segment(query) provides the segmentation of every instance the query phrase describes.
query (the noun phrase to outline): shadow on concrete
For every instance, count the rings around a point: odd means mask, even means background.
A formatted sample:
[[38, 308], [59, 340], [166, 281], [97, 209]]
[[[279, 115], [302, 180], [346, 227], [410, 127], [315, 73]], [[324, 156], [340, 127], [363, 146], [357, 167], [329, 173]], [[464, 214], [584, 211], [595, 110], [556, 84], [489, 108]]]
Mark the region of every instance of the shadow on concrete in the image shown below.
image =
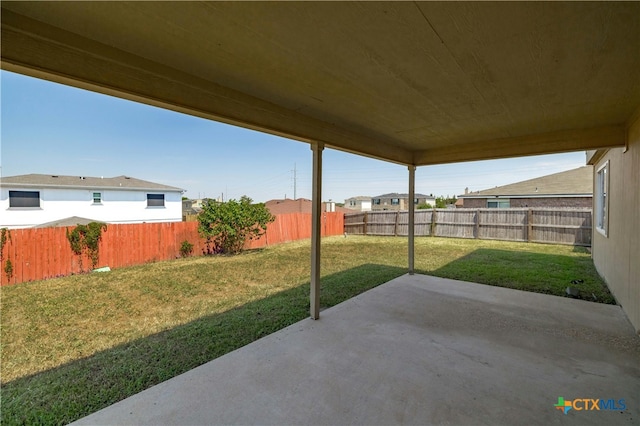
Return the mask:
[[[144, 338], [129, 342], [44, 372], [14, 380], [2, 385], [2, 424], [65, 424], [85, 416], [141, 391], [178, 375], [308, 317], [309, 313], [309, 282], [299, 286], [225, 312], [200, 318], [191, 322]], [[344, 271], [322, 277], [321, 308], [328, 308], [406, 273], [404, 268], [373, 264], [366, 264]]]
[[604, 282], [598, 274], [591, 259], [586, 257], [577, 257], [529, 252], [521, 252], [482, 248], [455, 260], [436, 270], [429, 271], [417, 270], [416, 272], [435, 276], [533, 292], [567, 297], [567, 287], [576, 288], [577, 292], [571, 297], [589, 301], [610, 304], [616, 304], [615, 300]]

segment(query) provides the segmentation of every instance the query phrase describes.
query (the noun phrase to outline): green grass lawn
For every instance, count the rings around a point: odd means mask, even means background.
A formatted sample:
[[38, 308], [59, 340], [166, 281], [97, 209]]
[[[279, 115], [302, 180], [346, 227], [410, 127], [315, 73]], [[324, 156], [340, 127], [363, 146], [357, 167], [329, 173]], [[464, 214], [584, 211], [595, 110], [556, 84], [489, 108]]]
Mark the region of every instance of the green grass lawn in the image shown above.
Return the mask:
[[[96, 273], [22, 284], [1, 288], [1, 424], [63, 424], [77, 419], [308, 317], [309, 311], [310, 242], [306, 240], [249, 252], [233, 257], [222, 256], [189, 258], [119, 269], [108, 273]], [[614, 303], [585, 249], [565, 246], [426, 237], [416, 239], [416, 272], [438, 276], [562, 296], [572, 280], [584, 280], [579, 286], [582, 298], [607, 303]], [[407, 243], [405, 238], [348, 236], [323, 239], [321, 306], [329, 307], [406, 273]]]

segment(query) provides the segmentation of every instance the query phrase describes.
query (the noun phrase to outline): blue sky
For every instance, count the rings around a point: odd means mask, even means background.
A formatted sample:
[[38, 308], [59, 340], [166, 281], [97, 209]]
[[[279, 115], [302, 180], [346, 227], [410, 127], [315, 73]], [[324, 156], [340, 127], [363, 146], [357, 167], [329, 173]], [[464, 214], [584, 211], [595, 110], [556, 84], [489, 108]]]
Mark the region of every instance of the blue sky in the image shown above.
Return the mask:
[[[186, 115], [8, 72], [1, 70], [1, 138], [0, 161], [2, 177], [33, 173], [114, 177], [124, 175], [183, 188], [189, 198], [224, 196], [225, 200], [247, 195], [257, 201], [263, 202], [273, 198], [294, 197], [293, 168], [297, 169], [297, 197], [311, 198], [311, 152], [307, 144]], [[481, 190], [583, 166], [586, 162], [583, 151], [575, 153], [420, 167], [416, 171], [416, 192], [438, 195], [460, 195], [467, 186], [472, 190]], [[345, 198], [358, 195], [373, 196], [390, 192], [407, 192], [407, 167], [325, 148], [323, 159], [323, 199], [343, 202]]]

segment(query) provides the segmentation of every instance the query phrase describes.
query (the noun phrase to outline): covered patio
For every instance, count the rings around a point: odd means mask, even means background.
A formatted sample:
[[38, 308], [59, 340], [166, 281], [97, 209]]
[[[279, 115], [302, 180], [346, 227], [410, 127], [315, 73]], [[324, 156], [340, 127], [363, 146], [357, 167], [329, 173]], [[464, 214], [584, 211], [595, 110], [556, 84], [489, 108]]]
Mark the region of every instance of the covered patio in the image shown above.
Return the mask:
[[[404, 275], [323, 312], [322, 321], [304, 320], [235, 351], [149, 389], [76, 422], [88, 425], [115, 424], [180, 425], [211, 424], [442, 424], [463, 425], [478, 424], [567, 425], [637, 424], [640, 414], [638, 399], [640, 392], [640, 342], [620, 307], [420, 275]], [[616, 409], [593, 411], [589, 403], [578, 402], [566, 415], [554, 407], [559, 397], [589, 399], [614, 400]]]
[[320, 277], [320, 230], [322, 191], [322, 154], [325, 146], [408, 166], [409, 224], [408, 272], [413, 274], [415, 173], [417, 166], [626, 146], [628, 122], [640, 105], [640, 3], [620, 3], [326, 2], [42, 2], [18, 1], [2, 3], [2, 68], [24, 74], [309, 143], [313, 154], [312, 202], [311, 318], [319, 319]]
[[[79, 421], [84, 424], [398, 424], [633, 424], [640, 420], [639, 342], [619, 306], [610, 306], [413, 275], [413, 200], [416, 166], [626, 146], [628, 122], [640, 105], [640, 2], [570, 3], [358, 2], [2, 2], [2, 65], [3, 69], [310, 143], [313, 166], [313, 221], [310, 318], [320, 318], [320, 224], [322, 193], [322, 153], [325, 146], [400, 164], [408, 167], [409, 231], [406, 275], [322, 313], [322, 321], [303, 321]], [[570, 410], [566, 416], [554, 407], [560, 397], [627, 401], [626, 410]]]

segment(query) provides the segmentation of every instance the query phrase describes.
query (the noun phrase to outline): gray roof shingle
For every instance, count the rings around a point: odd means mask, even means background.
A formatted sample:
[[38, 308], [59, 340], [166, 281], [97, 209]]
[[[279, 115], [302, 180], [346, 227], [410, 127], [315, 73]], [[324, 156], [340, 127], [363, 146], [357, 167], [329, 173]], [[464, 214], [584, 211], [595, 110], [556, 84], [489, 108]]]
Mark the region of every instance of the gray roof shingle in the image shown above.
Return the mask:
[[[408, 193], [387, 193], [389, 194], [385, 194], [372, 197], [371, 198], [379, 199], [386, 198], [408, 198]], [[415, 193], [415, 198], [433, 198], [433, 197], [423, 194], [419, 193]]]
[[54, 221], [48, 222], [34, 226], [34, 228], [62, 227], [81, 225], [79, 224], [86, 225], [92, 222], [102, 222], [91, 219], [75, 216], [70, 217], [59, 219]]
[[593, 176], [592, 166], [584, 166], [578, 168], [545, 176], [481, 191], [473, 192], [468, 194], [460, 195], [459, 198], [480, 198], [488, 196], [512, 196], [573, 195], [580, 195], [591, 196], [593, 193]]
[[127, 176], [120, 176], [109, 178], [95, 177], [34, 174], [22, 175], [5, 177], [0, 178], [0, 185], [4, 186], [7, 185], [31, 188], [45, 187], [66, 188], [122, 189], [131, 189], [155, 191], [183, 192], [183, 189], [175, 187], [142, 180]]

